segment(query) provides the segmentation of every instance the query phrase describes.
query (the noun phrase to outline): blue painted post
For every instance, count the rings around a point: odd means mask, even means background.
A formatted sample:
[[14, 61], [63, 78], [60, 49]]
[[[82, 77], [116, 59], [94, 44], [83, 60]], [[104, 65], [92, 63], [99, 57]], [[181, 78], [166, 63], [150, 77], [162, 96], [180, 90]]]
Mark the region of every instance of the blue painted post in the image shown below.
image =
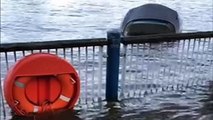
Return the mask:
[[106, 100], [107, 102], [111, 102], [118, 101], [118, 87], [119, 65], [120, 47], [120, 33], [119, 31], [114, 29], [115, 30], [108, 31], [107, 34], [108, 43], [107, 52], [108, 57], [107, 58], [107, 64], [106, 87]]

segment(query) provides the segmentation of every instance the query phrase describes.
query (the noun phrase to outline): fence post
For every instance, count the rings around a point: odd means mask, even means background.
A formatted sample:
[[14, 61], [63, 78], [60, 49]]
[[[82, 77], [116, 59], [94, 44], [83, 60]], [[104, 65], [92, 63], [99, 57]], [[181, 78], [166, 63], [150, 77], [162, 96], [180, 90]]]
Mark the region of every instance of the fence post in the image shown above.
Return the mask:
[[118, 101], [118, 87], [119, 65], [120, 47], [120, 32], [117, 30], [113, 29], [113, 30], [107, 32], [107, 41], [108, 39], [107, 53], [108, 57], [107, 58], [107, 65], [106, 82], [106, 100], [107, 102], [111, 102]]

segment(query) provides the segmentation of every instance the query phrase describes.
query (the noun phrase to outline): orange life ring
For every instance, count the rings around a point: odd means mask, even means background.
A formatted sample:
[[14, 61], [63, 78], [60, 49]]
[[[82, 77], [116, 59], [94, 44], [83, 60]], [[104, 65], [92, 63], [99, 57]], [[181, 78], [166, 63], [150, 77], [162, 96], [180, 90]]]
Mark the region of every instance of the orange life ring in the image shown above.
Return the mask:
[[16, 115], [25, 116], [31, 116], [38, 113], [42, 113], [46, 111], [51, 111], [63, 109], [73, 109], [79, 97], [80, 93], [80, 79], [74, 67], [69, 63], [65, 60], [55, 55], [46, 53], [36, 53], [25, 57], [16, 62], [14, 66], [10, 68], [5, 79], [4, 86], [4, 91], [5, 99], [9, 106], [15, 113]]
[[[25, 88], [30, 81], [31, 80], [35, 78], [33, 77], [21, 77], [17, 78], [14, 83], [13, 94], [14, 99], [16, 102], [16, 107], [22, 115], [29, 114], [44, 112], [50, 110], [55, 110], [65, 108], [69, 103], [74, 93], [74, 86], [75, 80], [69, 75], [71, 74], [63, 74], [55, 76], [59, 81], [62, 89], [61, 90], [60, 94], [56, 100], [52, 103], [50, 103], [46, 106], [38, 105], [36, 105], [29, 101], [25, 93]], [[48, 107], [50, 109], [45, 109]]]

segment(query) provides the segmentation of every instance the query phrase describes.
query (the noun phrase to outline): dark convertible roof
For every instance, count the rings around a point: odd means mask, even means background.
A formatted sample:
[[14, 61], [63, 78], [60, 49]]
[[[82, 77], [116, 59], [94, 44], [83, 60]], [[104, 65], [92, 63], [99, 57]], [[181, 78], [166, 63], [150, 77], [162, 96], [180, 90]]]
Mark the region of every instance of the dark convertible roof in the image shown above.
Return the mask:
[[132, 9], [128, 11], [128, 12], [125, 17], [121, 25], [121, 29], [122, 33], [123, 31], [128, 24], [128, 23], [132, 21], [143, 20], [154, 20], [165, 21], [171, 23], [175, 28], [176, 32], [180, 30], [179, 26], [180, 26], [178, 15], [179, 14], [175, 11], [165, 6], [158, 4], [146, 4]]

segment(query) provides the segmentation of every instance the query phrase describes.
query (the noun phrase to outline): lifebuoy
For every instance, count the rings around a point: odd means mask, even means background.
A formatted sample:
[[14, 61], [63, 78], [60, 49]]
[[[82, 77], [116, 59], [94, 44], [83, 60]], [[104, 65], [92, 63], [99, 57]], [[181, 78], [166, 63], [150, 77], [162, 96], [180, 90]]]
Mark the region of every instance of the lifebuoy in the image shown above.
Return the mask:
[[13, 95], [15, 103], [15, 107], [17, 107], [17, 111], [18, 109], [20, 113], [24, 115], [24, 114], [33, 113], [34, 113], [42, 111], [42, 108], [39, 106], [34, 105], [27, 100], [25, 94], [25, 90], [26, 84], [33, 78], [31, 77], [22, 77], [18, 78], [15, 82], [15, 84], [13, 90], [14, 95], [13, 93]]
[[8, 74], [4, 83], [4, 93], [6, 100], [8, 104], [17, 115], [26, 116], [30, 116], [35, 114], [63, 109], [72, 109], [77, 101], [79, 97], [80, 91], [80, 80], [74, 68], [66, 61], [60, 58], [55, 55], [43, 53], [37, 53], [39, 54], [34, 54], [27, 56], [16, 63], [12, 69], [10, 69]]
[[[44, 112], [50, 110], [55, 110], [63, 108], [67, 106], [72, 98], [73, 94], [74, 88], [73, 84], [75, 84], [75, 80], [68, 74], [60, 74], [62, 75], [57, 75], [55, 76], [58, 80], [60, 83], [62, 87], [62, 89], [59, 96], [56, 101], [52, 102], [54, 103], [49, 103], [45, 106], [41, 105], [36, 105], [30, 102], [27, 98], [25, 93], [25, 89], [30, 80], [34, 79], [36, 77], [20, 77], [15, 81], [13, 91], [13, 95], [14, 99], [16, 102], [16, 106], [19, 111], [20, 109], [20, 113], [25, 114], [37, 113]], [[45, 109], [48, 108], [47, 110]]]
[[57, 77], [61, 82], [61, 86], [63, 86], [62, 89], [62, 91], [58, 99], [51, 105], [51, 109], [56, 110], [64, 107], [69, 103], [72, 98], [71, 98], [73, 95], [73, 90], [74, 92], [73, 88], [74, 90], [73, 84], [75, 84], [75, 82], [73, 78], [69, 75], [65, 74], [61, 75], [58, 75]]

